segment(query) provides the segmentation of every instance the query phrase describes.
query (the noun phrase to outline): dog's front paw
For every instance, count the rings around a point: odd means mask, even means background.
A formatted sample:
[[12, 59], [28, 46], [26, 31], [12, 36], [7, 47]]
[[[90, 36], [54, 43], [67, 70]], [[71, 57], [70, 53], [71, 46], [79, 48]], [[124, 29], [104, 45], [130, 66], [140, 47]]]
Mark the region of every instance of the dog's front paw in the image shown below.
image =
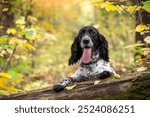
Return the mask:
[[53, 89], [55, 92], [59, 92], [63, 90], [64, 90], [65, 87], [61, 85], [55, 85], [54, 84]]

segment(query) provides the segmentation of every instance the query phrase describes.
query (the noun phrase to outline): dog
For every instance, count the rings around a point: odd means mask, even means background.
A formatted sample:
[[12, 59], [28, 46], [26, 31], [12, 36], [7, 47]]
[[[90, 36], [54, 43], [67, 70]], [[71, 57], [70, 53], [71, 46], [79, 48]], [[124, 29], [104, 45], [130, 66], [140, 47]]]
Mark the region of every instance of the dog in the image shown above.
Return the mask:
[[110, 66], [109, 62], [108, 43], [104, 36], [103, 35], [99, 33], [97, 29], [91, 26], [86, 26], [82, 28], [81, 28], [78, 34], [75, 38], [73, 43], [71, 46], [71, 56], [69, 59], [69, 65], [72, 65], [76, 63], [80, 60], [81, 60], [80, 66], [72, 77], [68, 77], [55, 86], [54, 84], [53, 90], [56, 92], [62, 91], [66, 86], [73, 82], [81, 81], [85, 80], [96, 79], [102, 79], [110, 77], [111, 75], [115, 75], [116, 73], [112, 67]]

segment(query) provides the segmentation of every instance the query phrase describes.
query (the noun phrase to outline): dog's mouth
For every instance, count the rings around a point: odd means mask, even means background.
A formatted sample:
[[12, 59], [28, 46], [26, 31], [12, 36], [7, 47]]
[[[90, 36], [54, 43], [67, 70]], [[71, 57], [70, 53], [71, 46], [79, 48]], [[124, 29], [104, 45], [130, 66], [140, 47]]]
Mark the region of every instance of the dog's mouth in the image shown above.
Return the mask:
[[83, 53], [82, 54], [81, 61], [85, 64], [89, 63], [91, 60], [92, 52], [92, 48], [83, 48]]

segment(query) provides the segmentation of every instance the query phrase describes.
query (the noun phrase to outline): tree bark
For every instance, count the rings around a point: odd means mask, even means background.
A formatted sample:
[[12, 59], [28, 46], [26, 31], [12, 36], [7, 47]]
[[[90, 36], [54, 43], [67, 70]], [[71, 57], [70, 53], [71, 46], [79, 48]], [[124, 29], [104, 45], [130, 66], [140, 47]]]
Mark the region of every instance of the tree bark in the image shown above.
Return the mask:
[[12, 12], [12, 6], [10, 2], [12, 1], [10, 0], [4, 0], [6, 1], [1, 1], [0, 4], [0, 25], [4, 26], [3, 27], [3, 30], [0, 30], [0, 35], [4, 35], [5, 34], [7, 29], [14, 24], [13, 19], [14, 21], [14, 14]]
[[74, 89], [70, 90], [65, 90], [61, 92], [57, 93], [55, 93], [52, 89], [52, 87], [49, 87], [42, 89], [15, 94], [8, 96], [0, 96], [0, 99], [7, 100], [58, 100], [65, 99], [63, 100], [74, 99], [150, 99], [150, 72], [148, 71], [146, 72], [144, 72], [129, 74], [125, 76], [121, 76], [123, 77], [121, 79], [117, 79], [111, 78], [111, 77], [101, 81], [99, 84], [94, 85], [94, 81], [88, 81], [80, 82], [76, 83], [76, 87]]
[[[138, 26], [137, 25], [141, 24], [145, 25], [150, 24], [150, 13], [148, 12], [143, 9], [142, 9], [138, 11], [137, 10], [135, 14], [136, 24], [134, 25]], [[150, 36], [150, 32], [142, 34], [140, 32], [136, 32], [135, 35], [135, 41], [136, 43], [139, 42], [145, 45], [141, 46], [143, 49], [143, 47], [147, 47], [150, 45], [148, 45], [144, 42], [144, 38], [148, 36]], [[142, 2], [146, 1], [148, 0], [131, 0], [133, 5], [138, 5], [138, 6], [142, 4]], [[137, 56], [141, 56], [141, 58], [145, 58], [144, 57], [141, 53], [137, 52], [135, 54], [135, 58]], [[136, 49], [138, 50], [138, 46]]]

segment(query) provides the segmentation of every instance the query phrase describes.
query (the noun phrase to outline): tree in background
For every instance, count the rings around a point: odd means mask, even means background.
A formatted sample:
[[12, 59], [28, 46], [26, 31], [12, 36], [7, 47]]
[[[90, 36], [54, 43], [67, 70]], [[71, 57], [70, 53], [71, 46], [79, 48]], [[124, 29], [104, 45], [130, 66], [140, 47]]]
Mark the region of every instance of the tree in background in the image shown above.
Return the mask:
[[[135, 62], [139, 63], [140, 66], [144, 64], [149, 66], [150, 50], [149, 46], [150, 42], [150, 7], [150, 1], [148, 0], [131, 0], [131, 2], [130, 2], [126, 0], [111, 0], [110, 2], [106, 0], [98, 0], [96, 6], [99, 8], [104, 9], [108, 12], [114, 11], [118, 11], [119, 13], [123, 13], [130, 16], [135, 22], [136, 27], [135, 30], [136, 31], [135, 36], [135, 40], [136, 44], [132, 45], [131, 45], [125, 48], [136, 47], [135, 52]], [[137, 70], [140, 71], [141, 71], [149, 68], [146, 67], [141, 67]], [[132, 1], [132, 5], [131, 3]]]

